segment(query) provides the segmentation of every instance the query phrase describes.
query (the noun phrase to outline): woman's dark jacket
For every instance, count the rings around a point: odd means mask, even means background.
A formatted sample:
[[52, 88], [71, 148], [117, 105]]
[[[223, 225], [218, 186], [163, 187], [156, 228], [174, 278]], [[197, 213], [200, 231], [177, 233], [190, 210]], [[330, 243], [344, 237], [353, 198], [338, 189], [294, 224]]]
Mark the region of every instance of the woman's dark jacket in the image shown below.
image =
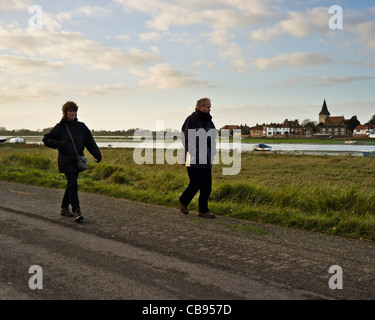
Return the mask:
[[[183, 162], [186, 166], [194, 168], [211, 168], [214, 160], [214, 156], [216, 152], [216, 140], [217, 132], [214, 124], [212, 121], [212, 116], [208, 113], [202, 112], [196, 109], [191, 115], [187, 117], [182, 127], [182, 140], [185, 150]], [[190, 137], [195, 140], [191, 141], [189, 139], [189, 130], [192, 130]], [[200, 152], [204, 152], [204, 155], [200, 156]], [[205, 139], [202, 141], [199, 139]]]
[[102, 158], [101, 153], [90, 131], [84, 123], [77, 120], [69, 121], [67, 119], [63, 118], [49, 133], [44, 135], [43, 142], [48, 148], [58, 149], [58, 166], [60, 172], [65, 173], [78, 172], [76, 164], [76, 153], [70, 136], [66, 126], [67, 125], [74, 140], [77, 151], [79, 155], [84, 155], [83, 151], [85, 147], [99, 162]]

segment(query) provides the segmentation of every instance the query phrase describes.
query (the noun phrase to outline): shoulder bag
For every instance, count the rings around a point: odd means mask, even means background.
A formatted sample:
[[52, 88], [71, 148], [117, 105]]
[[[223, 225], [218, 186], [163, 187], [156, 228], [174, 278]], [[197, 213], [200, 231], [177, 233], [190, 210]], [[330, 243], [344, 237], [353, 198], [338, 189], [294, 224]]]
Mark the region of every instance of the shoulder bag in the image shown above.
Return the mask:
[[73, 144], [76, 154], [76, 162], [78, 171], [80, 172], [84, 171], [88, 169], [88, 159], [87, 157], [78, 155], [78, 154], [73, 138], [67, 125], [66, 123], [65, 125], [72, 140]]

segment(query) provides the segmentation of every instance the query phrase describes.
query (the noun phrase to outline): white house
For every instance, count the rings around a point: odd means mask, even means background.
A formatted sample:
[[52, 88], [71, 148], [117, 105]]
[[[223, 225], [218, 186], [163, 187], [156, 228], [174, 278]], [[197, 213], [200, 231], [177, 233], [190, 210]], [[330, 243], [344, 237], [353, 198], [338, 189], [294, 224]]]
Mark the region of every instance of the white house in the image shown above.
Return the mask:
[[267, 137], [274, 136], [285, 135], [289, 135], [290, 133], [290, 127], [284, 124], [280, 124], [272, 123], [268, 125], [267, 124], [265, 128], [266, 130], [266, 135]]
[[375, 130], [371, 129], [370, 125], [358, 125], [353, 131], [353, 136], [369, 136], [371, 130], [373, 131]]

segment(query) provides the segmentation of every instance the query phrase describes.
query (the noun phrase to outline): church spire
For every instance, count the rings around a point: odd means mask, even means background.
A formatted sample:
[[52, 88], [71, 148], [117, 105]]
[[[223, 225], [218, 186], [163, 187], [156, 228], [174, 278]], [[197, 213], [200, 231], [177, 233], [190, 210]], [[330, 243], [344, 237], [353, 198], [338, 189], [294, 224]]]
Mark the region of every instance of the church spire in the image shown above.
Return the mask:
[[324, 101], [321, 112], [320, 111], [319, 115], [325, 115], [329, 116], [330, 114], [327, 107], [326, 101], [324, 98]]
[[330, 114], [327, 107], [326, 101], [324, 98], [324, 100], [321, 112], [319, 114], [319, 123], [324, 123], [326, 119], [330, 116]]

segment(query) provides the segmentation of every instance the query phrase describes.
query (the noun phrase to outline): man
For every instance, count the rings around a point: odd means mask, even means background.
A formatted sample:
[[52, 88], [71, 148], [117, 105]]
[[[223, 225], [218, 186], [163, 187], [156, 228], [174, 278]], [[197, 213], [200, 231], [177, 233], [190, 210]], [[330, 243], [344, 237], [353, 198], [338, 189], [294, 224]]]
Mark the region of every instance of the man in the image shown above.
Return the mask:
[[210, 212], [208, 208], [208, 200], [210, 196], [212, 188], [212, 165], [215, 152], [216, 137], [217, 133], [210, 114], [211, 106], [211, 102], [209, 98], [203, 98], [197, 101], [195, 112], [187, 117], [182, 127], [182, 132], [185, 155], [184, 163], [186, 166], [190, 182], [188, 186], [179, 198], [178, 201], [181, 212], [185, 214], [189, 213], [187, 207], [199, 190], [200, 192], [198, 201], [199, 205], [199, 216], [207, 218], [215, 218], [215, 215]]

